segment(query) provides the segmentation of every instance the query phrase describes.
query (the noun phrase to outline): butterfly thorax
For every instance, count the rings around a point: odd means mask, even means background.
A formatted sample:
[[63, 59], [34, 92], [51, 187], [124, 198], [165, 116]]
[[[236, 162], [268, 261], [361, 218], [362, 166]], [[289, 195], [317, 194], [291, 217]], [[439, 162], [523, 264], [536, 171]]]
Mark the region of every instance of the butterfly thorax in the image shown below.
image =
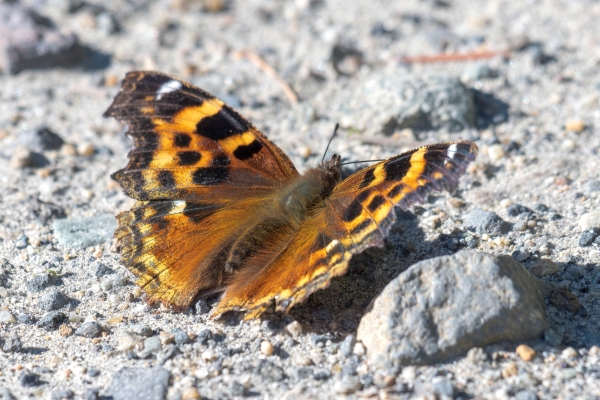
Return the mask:
[[340, 169], [340, 156], [334, 154], [332, 158], [309, 170], [303, 175], [299, 177], [292, 183], [284, 188], [280, 201], [285, 214], [292, 216], [300, 222], [305, 219], [311, 209], [320, 207], [325, 199], [330, 195], [333, 189], [340, 181], [341, 176]]

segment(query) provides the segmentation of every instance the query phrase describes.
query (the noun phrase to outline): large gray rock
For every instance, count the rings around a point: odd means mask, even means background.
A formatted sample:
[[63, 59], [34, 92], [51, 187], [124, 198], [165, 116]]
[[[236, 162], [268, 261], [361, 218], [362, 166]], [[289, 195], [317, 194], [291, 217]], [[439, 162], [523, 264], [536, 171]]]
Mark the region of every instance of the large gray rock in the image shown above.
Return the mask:
[[102, 215], [97, 217], [74, 219], [65, 219], [55, 220], [53, 224], [54, 234], [61, 245], [70, 248], [76, 248], [89, 247], [102, 244], [111, 239], [117, 227], [116, 219], [111, 215]]
[[167, 393], [170, 373], [162, 367], [154, 367], [150, 369], [136, 368], [123, 368], [116, 372], [107, 390], [114, 400], [165, 400]]
[[462, 251], [451, 256], [438, 257], [415, 264], [389, 284], [375, 301], [371, 309], [362, 319], [356, 337], [367, 347], [367, 356], [372, 363], [383, 367], [410, 364], [428, 364], [440, 362], [461, 354], [472, 348], [503, 341], [521, 341], [537, 337], [548, 327], [544, 317], [544, 302], [539, 282], [521, 265], [508, 256], [494, 256], [474, 251]]
[[357, 130], [372, 134], [377, 133], [391, 134], [398, 129], [409, 128], [416, 130], [435, 130], [440, 129], [455, 133], [475, 125], [475, 108], [472, 94], [457, 78], [448, 76], [418, 76], [410, 75], [400, 76], [383, 73], [370, 76], [361, 82], [346, 96], [340, 96], [341, 101], [338, 105], [340, 123], [344, 128]]

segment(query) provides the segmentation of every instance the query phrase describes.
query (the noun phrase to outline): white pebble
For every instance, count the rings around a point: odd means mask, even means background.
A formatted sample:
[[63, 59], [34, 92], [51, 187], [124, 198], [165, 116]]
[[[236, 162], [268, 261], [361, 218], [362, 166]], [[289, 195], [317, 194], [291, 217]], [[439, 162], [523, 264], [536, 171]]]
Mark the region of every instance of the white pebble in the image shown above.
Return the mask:
[[578, 223], [579, 227], [582, 232], [590, 229], [594, 227], [600, 227], [600, 211], [595, 211], [587, 213], [580, 216]]
[[293, 336], [297, 336], [301, 334], [303, 330], [302, 326], [298, 321], [294, 321], [290, 323], [285, 327], [285, 328], [287, 332], [291, 334]]
[[274, 349], [275, 350], [273, 346], [270, 342], [265, 340], [261, 342], [260, 349], [261, 353], [265, 355], [270, 356], [274, 353]]
[[354, 345], [353, 354], [354, 354], [358, 356], [362, 356], [365, 355], [366, 351], [366, 350], [363, 344], [359, 342], [358, 342]]
[[579, 355], [577, 351], [573, 348], [572, 347], [568, 347], [562, 351], [561, 356], [564, 359], [573, 359], [578, 357]]
[[13, 323], [17, 322], [16, 321], [15, 317], [8, 311], [0, 311], [0, 323], [8, 324]]
[[216, 353], [211, 349], [208, 349], [204, 351], [201, 356], [204, 361], [211, 361], [216, 359], [217, 357]]
[[416, 378], [416, 370], [414, 366], [407, 366], [402, 369], [401, 376], [404, 381], [409, 382], [413, 382]]
[[497, 144], [489, 146], [488, 151], [488, 155], [490, 159], [492, 162], [496, 162], [503, 158], [505, 155], [504, 151], [501, 145]]

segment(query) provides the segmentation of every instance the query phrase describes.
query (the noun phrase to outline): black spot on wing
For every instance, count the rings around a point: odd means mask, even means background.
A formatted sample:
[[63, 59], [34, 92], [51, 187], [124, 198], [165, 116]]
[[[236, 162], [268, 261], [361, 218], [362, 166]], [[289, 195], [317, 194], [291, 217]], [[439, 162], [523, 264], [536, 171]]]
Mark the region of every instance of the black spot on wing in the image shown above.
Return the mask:
[[177, 147], [189, 147], [191, 141], [191, 137], [189, 135], [185, 134], [176, 134], [175, 138], [174, 139], [174, 145]]
[[202, 158], [202, 154], [198, 152], [194, 151], [184, 151], [182, 152], [178, 152], [177, 155], [179, 159], [179, 162], [178, 162], [180, 166], [187, 166], [196, 164]]
[[222, 167], [205, 167], [203, 168], [199, 168], [194, 171], [192, 175], [192, 182], [197, 185], [212, 186], [220, 184], [228, 180], [229, 176], [229, 172], [228, 168]]
[[176, 186], [176, 183], [172, 173], [168, 170], [160, 170], [157, 176], [157, 178], [159, 182], [163, 188], [171, 188]]
[[236, 158], [243, 161], [251, 158], [255, 154], [259, 152], [263, 147], [261, 143], [257, 140], [253, 140], [250, 144], [238, 146], [234, 151], [233, 154]]
[[394, 198], [400, 194], [404, 186], [404, 184], [400, 183], [396, 185], [387, 193], [388, 197], [393, 198]]
[[211, 160], [211, 165], [215, 167], [225, 167], [229, 165], [231, 161], [227, 155], [223, 154], [220, 154], [216, 156]]
[[367, 170], [367, 171], [360, 184], [359, 187], [360, 188], [368, 187], [375, 179], [374, 169], [375, 168]]
[[358, 199], [354, 199], [346, 209], [342, 215], [342, 219], [346, 222], [350, 222], [354, 220], [359, 216], [361, 215], [363, 208], [359, 200]]
[[392, 159], [384, 163], [384, 170], [386, 174], [385, 180], [388, 181], [395, 180], [399, 180], [403, 178], [407, 173], [411, 166], [410, 159], [410, 154], [404, 154], [397, 158]]
[[375, 195], [367, 207], [370, 212], [373, 212], [377, 210], [380, 206], [386, 202], [386, 200], [380, 195]]
[[195, 133], [202, 136], [215, 141], [222, 140], [232, 136], [238, 135], [250, 129], [250, 124], [230, 108], [225, 105], [219, 112], [209, 117], [206, 117], [197, 123]]
[[129, 167], [137, 169], [147, 169], [152, 161], [154, 157], [153, 151], [132, 151], [129, 155], [130, 159], [130, 163]]

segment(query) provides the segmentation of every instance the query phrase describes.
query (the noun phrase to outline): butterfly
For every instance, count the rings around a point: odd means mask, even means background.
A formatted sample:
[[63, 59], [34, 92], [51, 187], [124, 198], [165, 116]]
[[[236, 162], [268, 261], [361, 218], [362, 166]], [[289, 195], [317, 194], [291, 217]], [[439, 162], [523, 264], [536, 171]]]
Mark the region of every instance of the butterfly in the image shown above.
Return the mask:
[[341, 180], [341, 158], [337, 154], [301, 175], [287, 156], [263, 134], [234, 110], [207, 92], [170, 76], [156, 72], [129, 72], [123, 81], [122, 88], [105, 114], [129, 125], [126, 134], [134, 141], [127, 166], [111, 176], [135, 202], [130, 211], [119, 213], [115, 238], [120, 242], [123, 263], [135, 276], [149, 303], [161, 303], [175, 310], [184, 310], [200, 297], [223, 292], [212, 314], [213, 318], [229, 311], [245, 311], [245, 319], [257, 318], [273, 304], [277, 311], [286, 312], [316, 291], [328, 287], [332, 278], [346, 273], [351, 257], [372, 246], [382, 246], [396, 218], [394, 206], [406, 209], [423, 201], [430, 191], [455, 190], [460, 177], [477, 155], [477, 146], [468, 140], [442, 143], [421, 147], [377, 163]]

